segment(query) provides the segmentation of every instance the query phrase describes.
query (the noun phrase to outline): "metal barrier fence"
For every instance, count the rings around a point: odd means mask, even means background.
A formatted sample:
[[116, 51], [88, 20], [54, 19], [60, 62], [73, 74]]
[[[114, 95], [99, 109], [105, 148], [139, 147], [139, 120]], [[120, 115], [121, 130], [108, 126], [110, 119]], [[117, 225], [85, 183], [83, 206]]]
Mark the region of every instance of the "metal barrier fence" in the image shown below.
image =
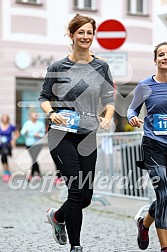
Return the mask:
[[102, 195], [115, 195], [119, 196], [140, 197], [147, 199], [150, 198], [149, 194], [152, 187], [147, 171], [139, 168], [136, 165], [136, 160], [142, 160], [141, 144], [143, 132], [132, 132], [124, 133], [120, 133], [97, 133], [98, 154], [95, 179], [94, 186], [94, 193]]

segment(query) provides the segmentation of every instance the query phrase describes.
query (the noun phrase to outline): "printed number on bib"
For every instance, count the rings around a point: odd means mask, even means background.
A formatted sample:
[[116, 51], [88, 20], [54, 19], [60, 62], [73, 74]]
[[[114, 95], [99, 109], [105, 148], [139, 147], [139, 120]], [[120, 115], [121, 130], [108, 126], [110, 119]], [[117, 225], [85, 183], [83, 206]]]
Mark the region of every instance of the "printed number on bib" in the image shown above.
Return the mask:
[[153, 116], [153, 120], [154, 134], [157, 135], [167, 135], [167, 114], [161, 115], [163, 114], [154, 114]]

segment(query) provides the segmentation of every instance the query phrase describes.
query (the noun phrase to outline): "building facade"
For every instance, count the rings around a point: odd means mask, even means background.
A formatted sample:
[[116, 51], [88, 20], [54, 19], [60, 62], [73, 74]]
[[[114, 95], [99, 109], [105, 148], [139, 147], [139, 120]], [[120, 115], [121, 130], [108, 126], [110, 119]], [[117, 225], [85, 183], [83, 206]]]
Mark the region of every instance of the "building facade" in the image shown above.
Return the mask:
[[[32, 108], [41, 111], [37, 100], [40, 90], [47, 68], [52, 62], [68, 55], [70, 51], [70, 42], [66, 34], [66, 30], [68, 23], [74, 16], [77, 13], [93, 17], [97, 23], [97, 27], [106, 20], [116, 20], [122, 23], [126, 30], [126, 37], [125, 41], [120, 47], [113, 50], [106, 49], [99, 44], [97, 37], [95, 38], [91, 49], [93, 53], [102, 57], [108, 61], [110, 65], [117, 91], [116, 106], [116, 110], [115, 117], [118, 131], [124, 131], [124, 124], [126, 121], [126, 110], [133, 96], [133, 90], [139, 80], [154, 73], [155, 69], [153, 58], [154, 41], [158, 42], [158, 34], [161, 29], [155, 30], [153, 24], [160, 23], [162, 30], [166, 28], [154, 8], [161, 5], [167, 6], [166, 1], [158, 0], [90, 0], [9, 0], [0, 0], [0, 7], [0, 85], [1, 89], [0, 96], [0, 114], [7, 113], [11, 116], [11, 121], [17, 124], [20, 129], [28, 115], [28, 111]], [[164, 32], [160, 37], [166, 39]], [[161, 14], [159, 6], [159, 14]]]

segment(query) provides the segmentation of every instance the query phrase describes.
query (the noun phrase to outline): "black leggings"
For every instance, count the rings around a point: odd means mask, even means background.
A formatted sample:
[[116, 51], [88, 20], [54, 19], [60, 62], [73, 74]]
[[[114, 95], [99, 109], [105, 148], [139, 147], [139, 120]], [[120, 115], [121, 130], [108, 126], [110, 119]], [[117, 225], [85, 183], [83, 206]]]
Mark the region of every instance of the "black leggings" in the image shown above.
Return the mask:
[[1, 160], [2, 164], [8, 164], [8, 160], [7, 155], [3, 153], [2, 155], [1, 153]]
[[6, 143], [8, 144], [4, 144], [0, 146], [0, 148], [1, 160], [2, 164], [8, 164], [8, 156], [12, 156], [12, 148], [10, 143]]
[[149, 214], [154, 218], [155, 218], [155, 224], [156, 228], [165, 229], [167, 229], [167, 145], [166, 147], [160, 144], [159, 143], [159, 142], [144, 136], [142, 146], [143, 147], [144, 159], [145, 166], [148, 170], [149, 175], [153, 185], [156, 195], [156, 201], [154, 201], [151, 205], [149, 210]]
[[96, 134], [92, 133], [88, 135], [77, 134], [73, 133], [68, 133], [61, 131], [50, 129], [48, 135], [48, 139], [50, 152], [53, 159], [57, 167], [60, 171], [66, 182], [66, 186], [68, 187], [68, 197], [64, 204], [60, 208], [56, 213], [56, 217], [59, 222], [63, 222], [65, 221], [70, 244], [73, 246], [80, 245], [80, 234], [82, 223], [82, 209], [88, 206], [91, 202], [93, 191], [93, 183], [95, 172], [95, 167], [97, 155], [96, 142]]

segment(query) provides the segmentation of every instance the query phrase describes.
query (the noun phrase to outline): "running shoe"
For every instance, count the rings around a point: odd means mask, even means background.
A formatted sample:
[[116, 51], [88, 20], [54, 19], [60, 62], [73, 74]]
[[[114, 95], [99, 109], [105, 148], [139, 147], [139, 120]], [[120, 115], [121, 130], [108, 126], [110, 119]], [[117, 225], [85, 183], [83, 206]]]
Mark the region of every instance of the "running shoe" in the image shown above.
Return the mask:
[[83, 252], [83, 248], [80, 246], [74, 246], [71, 252]]
[[2, 177], [3, 182], [8, 182], [10, 178], [11, 175], [9, 174], [4, 174]]
[[140, 216], [137, 221], [138, 233], [137, 239], [138, 245], [141, 250], [146, 250], [149, 244], [149, 237], [148, 232], [149, 234], [149, 229], [145, 229], [143, 226], [143, 223], [144, 217]]
[[34, 177], [31, 175], [30, 175], [26, 177], [29, 183], [32, 179]]
[[55, 218], [55, 214], [57, 210], [53, 208], [52, 208], [47, 211], [47, 217], [49, 222], [52, 226], [53, 233], [53, 237], [57, 243], [61, 245], [65, 245], [67, 242], [67, 237], [65, 228], [65, 224], [63, 223], [59, 223]]
[[57, 185], [62, 183], [63, 181], [63, 179], [61, 178], [57, 178], [54, 180], [54, 184]]
[[27, 177], [28, 182], [30, 182], [32, 179], [34, 183], [35, 180], [35, 182], [39, 182], [40, 181], [41, 183], [41, 179], [40, 175], [31, 175]]

